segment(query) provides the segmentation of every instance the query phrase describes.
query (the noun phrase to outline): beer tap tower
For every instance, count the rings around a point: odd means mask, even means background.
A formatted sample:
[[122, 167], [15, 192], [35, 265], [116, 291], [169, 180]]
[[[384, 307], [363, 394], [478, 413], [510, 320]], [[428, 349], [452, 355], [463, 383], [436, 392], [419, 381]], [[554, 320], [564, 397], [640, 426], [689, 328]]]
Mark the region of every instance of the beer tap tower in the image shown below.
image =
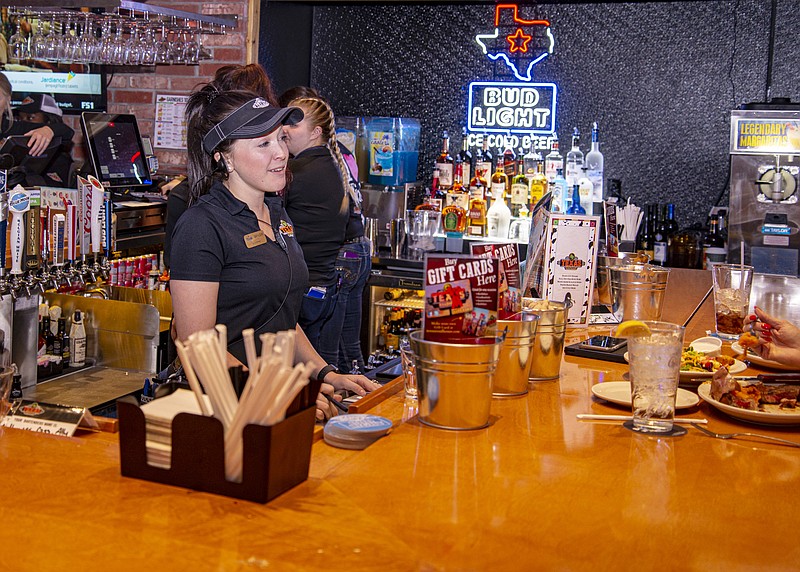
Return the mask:
[[800, 205], [798, 201], [798, 186], [800, 182], [800, 103], [774, 100], [770, 103], [745, 104], [742, 109], [731, 111], [730, 157], [731, 161], [728, 260], [734, 263], [740, 263], [740, 245], [744, 241], [745, 264], [751, 264], [758, 273], [800, 276]]

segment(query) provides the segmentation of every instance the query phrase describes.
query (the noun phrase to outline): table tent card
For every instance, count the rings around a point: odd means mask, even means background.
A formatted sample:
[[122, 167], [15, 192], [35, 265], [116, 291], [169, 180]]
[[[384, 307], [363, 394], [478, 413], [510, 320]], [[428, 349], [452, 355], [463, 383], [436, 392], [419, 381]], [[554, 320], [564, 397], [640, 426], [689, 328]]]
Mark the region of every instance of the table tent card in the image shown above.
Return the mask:
[[500, 285], [500, 267], [498, 259], [464, 255], [428, 254], [424, 262], [425, 309], [423, 317], [423, 338], [428, 341], [454, 343], [481, 343], [482, 339], [494, 342], [498, 312]]
[[496, 258], [500, 265], [500, 279], [498, 315], [500, 320], [508, 320], [519, 319], [522, 306], [522, 298], [519, 245], [517, 243], [509, 244], [472, 243], [471, 252], [473, 256], [488, 258]]
[[550, 213], [543, 209], [539, 212], [535, 212], [524, 273], [523, 292], [527, 295], [561, 302], [569, 293], [574, 303], [568, 314], [568, 325], [588, 326], [590, 320], [597, 253], [597, 244], [600, 221], [599, 217]]

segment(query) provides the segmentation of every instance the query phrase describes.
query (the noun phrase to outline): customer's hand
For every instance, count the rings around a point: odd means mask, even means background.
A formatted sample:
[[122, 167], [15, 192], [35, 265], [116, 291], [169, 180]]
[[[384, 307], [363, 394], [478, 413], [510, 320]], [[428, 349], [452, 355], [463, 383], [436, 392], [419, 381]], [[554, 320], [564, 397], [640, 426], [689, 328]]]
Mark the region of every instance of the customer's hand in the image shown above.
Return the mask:
[[748, 317], [744, 326], [750, 328], [758, 337], [760, 345], [753, 348], [762, 358], [779, 362], [786, 365], [800, 367], [800, 329], [787, 320], [778, 319], [766, 313], [758, 307], [755, 307], [755, 314]]
[[54, 137], [54, 132], [48, 125], [31, 130], [24, 134], [29, 137], [28, 148], [29, 146], [29, 155], [35, 156], [42, 155]]
[[338, 409], [322, 394], [325, 394], [336, 400], [342, 400], [341, 396], [336, 395], [335, 392], [334, 387], [328, 383], [322, 383], [320, 391], [317, 396], [316, 405], [316, 419], [323, 422], [338, 414]]
[[325, 378], [326, 383], [330, 383], [337, 390], [346, 390], [362, 396], [381, 387], [381, 386], [362, 375], [346, 374], [330, 373]]

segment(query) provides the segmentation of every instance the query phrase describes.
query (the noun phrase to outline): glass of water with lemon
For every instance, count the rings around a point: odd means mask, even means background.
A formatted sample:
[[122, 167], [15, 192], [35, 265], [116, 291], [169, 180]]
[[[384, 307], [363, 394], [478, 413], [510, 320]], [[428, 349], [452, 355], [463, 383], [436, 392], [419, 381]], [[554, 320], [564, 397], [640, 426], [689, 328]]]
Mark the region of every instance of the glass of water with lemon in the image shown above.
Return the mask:
[[640, 432], [651, 433], [663, 433], [671, 431], [673, 427], [684, 333], [684, 327], [675, 324], [664, 322], [645, 322], [631, 319], [620, 324], [614, 335], [628, 338], [628, 349], [630, 368], [633, 429]]

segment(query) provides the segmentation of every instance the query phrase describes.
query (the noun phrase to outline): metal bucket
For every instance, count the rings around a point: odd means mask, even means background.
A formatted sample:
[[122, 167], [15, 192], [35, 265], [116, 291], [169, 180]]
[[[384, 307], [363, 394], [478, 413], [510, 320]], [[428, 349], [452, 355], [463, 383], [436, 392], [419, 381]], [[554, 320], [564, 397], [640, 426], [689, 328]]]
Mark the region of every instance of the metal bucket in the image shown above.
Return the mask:
[[432, 342], [423, 339], [421, 329], [411, 332], [409, 339], [414, 356], [418, 387], [419, 418], [422, 423], [438, 428], [460, 430], [480, 429], [488, 425], [492, 393], [492, 386], [503, 341], [502, 337], [494, 338], [493, 343], [479, 344], [459, 344]]
[[612, 302], [611, 307], [612, 312], [619, 321], [632, 320], [630, 319], [660, 321], [669, 272], [669, 269], [648, 265], [628, 265], [610, 268]]
[[[533, 349], [532, 362], [528, 380], [539, 381], [557, 379], [560, 374], [560, 369], [563, 353], [568, 313], [573, 301], [560, 302], [529, 298], [523, 298], [523, 310], [539, 316], [539, 320]], [[540, 308], [546, 304], [546, 308]]]
[[522, 321], [501, 320], [497, 322], [498, 331], [505, 332], [505, 340], [501, 348], [492, 390], [494, 396], [514, 396], [523, 395], [528, 392], [528, 381], [530, 369], [533, 362], [533, 349], [539, 316], [533, 314], [525, 313]]
[[597, 303], [609, 306], [612, 304], [612, 299], [610, 283], [610, 269], [614, 267], [623, 266], [633, 264], [645, 264], [649, 262], [649, 255], [642, 253], [636, 253], [620, 252], [618, 257], [598, 256], [597, 261], [595, 283], [595, 291], [597, 294]]

